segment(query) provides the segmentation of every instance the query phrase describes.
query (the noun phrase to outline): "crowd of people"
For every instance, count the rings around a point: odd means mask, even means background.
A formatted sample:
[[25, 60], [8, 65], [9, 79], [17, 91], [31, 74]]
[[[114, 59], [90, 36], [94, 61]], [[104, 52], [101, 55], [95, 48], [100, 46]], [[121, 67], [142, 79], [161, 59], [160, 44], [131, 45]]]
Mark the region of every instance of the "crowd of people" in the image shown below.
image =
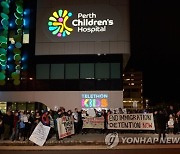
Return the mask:
[[[0, 139], [7, 140], [11, 139], [12, 140], [24, 140], [29, 139], [29, 138], [32, 133], [34, 129], [40, 121], [45, 125], [51, 127], [50, 132], [48, 138], [50, 138], [54, 135], [56, 135], [57, 140], [59, 140], [58, 134], [57, 123], [56, 119], [65, 116], [69, 116], [73, 117], [74, 124], [75, 134], [83, 133], [87, 133], [87, 130], [83, 130], [83, 119], [89, 116], [87, 111], [85, 110], [81, 110], [79, 111], [76, 107], [74, 111], [69, 110], [67, 111], [62, 107], [57, 111], [51, 111], [44, 110], [46, 111], [40, 111], [36, 110], [35, 112], [27, 111], [7, 111], [6, 114], [2, 114], [0, 110]], [[126, 113], [152, 113], [153, 111], [154, 119], [155, 129], [154, 133], [158, 133], [160, 138], [162, 134], [164, 138], [166, 133], [180, 133], [180, 111], [175, 111], [172, 105], [169, 108], [156, 110], [152, 111], [146, 110], [126, 110]], [[104, 128], [103, 132], [107, 132], [107, 127], [108, 115], [111, 114], [124, 114], [125, 112], [124, 112], [121, 108], [117, 109], [111, 110], [113, 109], [106, 110], [104, 109], [100, 111], [95, 110], [94, 108], [95, 113], [94, 111], [96, 117], [104, 117]]]
[[[87, 116], [88, 116], [87, 112], [85, 110], [81, 110], [79, 111], [76, 107], [74, 111], [68, 110], [67, 112], [62, 106], [58, 111], [54, 111], [50, 110], [51, 111], [44, 110], [46, 111], [40, 111], [36, 110], [35, 112], [27, 111], [7, 111], [6, 114], [2, 114], [0, 110], [0, 139], [7, 140], [11, 139], [12, 140], [24, 140], [28, 139], [39, 122], [41, 121], [43, 125], [51, 127], [50, 132], [48, 138], [50, 138], [54, 135], [56, 135], [57, 140], [59, 139], [58, 135], [57, 122], [57, 118], [60, 118], [64, 116], [69, 116], [73, 117], [74, 124], [75, 134], [83, 133], [82, 129], [83, 125], [83, 119]], [[105, 110], [100, 111], [102, 112], [96, 112], [96, 116], [104, 116], [107, 120], [106, 116], [107, 117]]]

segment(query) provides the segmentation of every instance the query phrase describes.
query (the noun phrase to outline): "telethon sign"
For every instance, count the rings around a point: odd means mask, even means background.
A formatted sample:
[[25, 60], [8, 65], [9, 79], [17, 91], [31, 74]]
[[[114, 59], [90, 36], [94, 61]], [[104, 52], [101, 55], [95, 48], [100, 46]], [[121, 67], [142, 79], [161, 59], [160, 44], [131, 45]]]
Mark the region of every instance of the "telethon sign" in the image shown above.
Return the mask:
[[78, 33], [90, 33], [101, 32], [105, 32], [109, 26], [113, 26], [114, 22], [113, 19], [106, 18], [104, 19], [100, 19], [97, 14], [93, 12], [87, 13], [78, 12], [75, 16], [75, 20], [74, 18], [70, 23], [71, 24], [67, 24], [68, 20], [72, 18], [73, 17], [73, 13], [66, 10], [59, 9], [53, 13], [51, 17], [49, 17], [48, 22], [48, 28], [50, 32], [58, 37], [65, 37], [73, 33], [75, 26]]
[[104, 108], [108, 107], [108, 94], [84, 94], [80, 95], [82, 96], [81, 105], [82, 103], [82, 108]]

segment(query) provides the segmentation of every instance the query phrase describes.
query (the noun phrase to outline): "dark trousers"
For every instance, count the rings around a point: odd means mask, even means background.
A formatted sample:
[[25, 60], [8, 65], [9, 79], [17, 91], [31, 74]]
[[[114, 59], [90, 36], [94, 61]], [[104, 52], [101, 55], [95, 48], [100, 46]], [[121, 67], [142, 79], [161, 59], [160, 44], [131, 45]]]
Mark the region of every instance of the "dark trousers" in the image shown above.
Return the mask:
[[158, 130], [159, 138], [159, 142], [160, 142], [162, 135], [164, 140], [166, 136], [165, 135], [165, 130], [164, 129], [160, 129]]
[[9, 139], [10, 137], [10, 125], [4, 124], [4, 139]]
[[74, 122], [74, 124], [75, 134], [78, 134], [79, 133], [79, 129], [78, 122]]
[[25, 136], [26, 132], [25, 134], [25, 128], [20, 128], [19, 131], [21, 139], [22, 137], [24, 141], [26, 137]]

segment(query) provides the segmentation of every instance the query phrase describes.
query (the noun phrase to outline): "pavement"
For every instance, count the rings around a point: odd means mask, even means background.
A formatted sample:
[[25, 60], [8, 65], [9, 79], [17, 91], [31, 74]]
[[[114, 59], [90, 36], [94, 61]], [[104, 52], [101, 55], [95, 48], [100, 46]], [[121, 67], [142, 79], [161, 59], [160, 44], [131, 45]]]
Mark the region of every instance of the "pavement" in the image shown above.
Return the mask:
[[[107, 134], [93, 133], [89, 133], [87, 134], [83, 134], [73, 135], [69, 138], [65, 138], [61, 140], [58, 141], [54, 135], [51, 139], [47, 140], [44, 146], [81, 146], [105, 146], [105, 138]], [[34, 143], [28, 140], [24, 141], [20, 140], [21, 141], [2, 140], [0, 140], [0, 146], [36, 146]], [[146, 137], [144, 138], [153, 137], [157, 137], [158, 139], [158, 134], [146, 133], [132, 134], [134, 133], [127, 133], [121, 134], [123, 133], [118, 133], [119, 138], [126, 137]], [[180, 138], [180, 134], [175, 134], [177, 135], [171, 134], [166, 134], [166, 137], [175, 137]], [[123, 144], [121, 140], [119, 143], [119, 145], [121, 145]]]

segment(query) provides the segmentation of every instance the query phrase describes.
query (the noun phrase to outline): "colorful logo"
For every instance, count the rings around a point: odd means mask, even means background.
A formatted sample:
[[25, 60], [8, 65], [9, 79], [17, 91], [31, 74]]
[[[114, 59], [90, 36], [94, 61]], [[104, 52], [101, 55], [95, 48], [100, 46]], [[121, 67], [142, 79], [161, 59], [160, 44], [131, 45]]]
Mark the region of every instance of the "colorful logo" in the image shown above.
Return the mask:
[[49, 31], [51, 31], [53, 35], [57, 35], [59, 37], [67, 37], [65, 36], [70, 35], [73, 30], [73, 29], [68, 27], [66, 24], [66, 23], [69, 18], [70, 17], [72, 16], [72, 12], [68, 12], [67, 10], [62, 11], [64, 10], [60, 10], [58, 11], [53, 13], [53, 17], [52, 15], [49, 19], [48, 25], [49, 27]]

